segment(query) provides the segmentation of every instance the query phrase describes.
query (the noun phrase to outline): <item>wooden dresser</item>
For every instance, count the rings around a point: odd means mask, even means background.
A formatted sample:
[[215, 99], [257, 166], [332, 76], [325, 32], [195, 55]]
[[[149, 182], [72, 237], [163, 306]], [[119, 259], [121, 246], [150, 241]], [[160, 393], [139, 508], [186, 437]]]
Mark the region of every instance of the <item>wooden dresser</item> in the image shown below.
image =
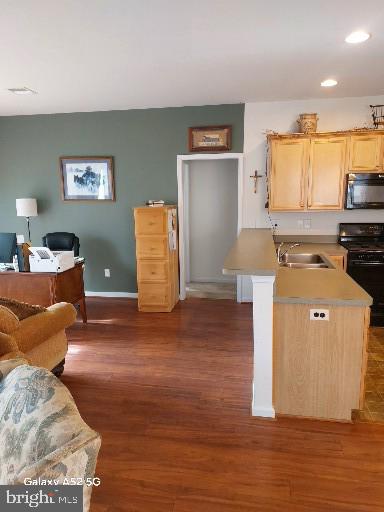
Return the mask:
[[175, 206], [166, 206], [162, 207], [138, 207], [134, 209], [136, 246], [137, 272], [138, 296], [138, 310], [145, 312], [171, 312], [179, 298], [178, 253], [177, 230], [177, 214]]

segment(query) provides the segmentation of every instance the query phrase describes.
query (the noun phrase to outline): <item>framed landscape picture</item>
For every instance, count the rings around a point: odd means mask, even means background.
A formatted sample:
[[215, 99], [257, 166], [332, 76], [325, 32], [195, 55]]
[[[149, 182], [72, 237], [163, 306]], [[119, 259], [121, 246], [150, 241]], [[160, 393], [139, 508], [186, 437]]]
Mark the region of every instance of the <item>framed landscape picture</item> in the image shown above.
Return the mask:
[[231, 137], [232, 127], [229, 125], [221, 125], [223, 126], [189, 127], [189, 151], [194, 152], [213, 151], [211, 152], [226, 151], [231, 150]]
[[60, 167], [62, 200], [67, 201], [75, 200], [78, 201], [114, 201], [115, 197], [114, 182], [113, 157], [94, 157], [60, 157]]

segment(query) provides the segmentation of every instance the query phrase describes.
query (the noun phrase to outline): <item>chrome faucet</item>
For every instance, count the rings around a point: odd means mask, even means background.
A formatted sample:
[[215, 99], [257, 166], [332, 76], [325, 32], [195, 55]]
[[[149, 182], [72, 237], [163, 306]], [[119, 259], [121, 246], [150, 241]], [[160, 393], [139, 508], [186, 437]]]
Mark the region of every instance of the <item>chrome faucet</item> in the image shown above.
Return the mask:
[[291, 245], [283, 252], [281, 252], [282, 250], [282, 248], [285, 244], [285, 242], [281, 242], [278, 247], [277, 249], [277, 253], [278, 263], [280, 264], [284, 255], [288, 253], [289, 251], [290, 250], [295, 247], [300, 246], [300, 243], [295, 243]]

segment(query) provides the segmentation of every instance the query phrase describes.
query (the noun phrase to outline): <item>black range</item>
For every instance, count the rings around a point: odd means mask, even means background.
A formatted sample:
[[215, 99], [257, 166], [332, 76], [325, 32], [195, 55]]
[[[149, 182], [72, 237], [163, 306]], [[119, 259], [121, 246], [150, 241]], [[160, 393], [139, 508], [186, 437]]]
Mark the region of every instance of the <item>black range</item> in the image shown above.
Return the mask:
[[341, 223], [339, 226], [339, 243], [348, 250], [348, 257], [347, 272], [364, 290], [372, 296], [373, 300], [373, 304], [371, 308], [371, 325], [384, 326], [384, 223]]

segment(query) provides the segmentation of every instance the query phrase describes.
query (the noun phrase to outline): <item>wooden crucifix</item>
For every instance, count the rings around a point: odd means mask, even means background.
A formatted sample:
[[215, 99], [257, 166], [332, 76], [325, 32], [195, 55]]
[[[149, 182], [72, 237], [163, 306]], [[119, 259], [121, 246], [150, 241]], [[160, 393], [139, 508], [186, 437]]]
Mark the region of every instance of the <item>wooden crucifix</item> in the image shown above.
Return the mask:
[[254, 181], [254, 193], [257, 193], [257, 185], [258, 179], [263, 177], [263, 175], [262, 174], [258, 174], [258, 172], [259, 171], [255, 170], [253, 175], [250, 175], [250, 179], [251, 177]]

